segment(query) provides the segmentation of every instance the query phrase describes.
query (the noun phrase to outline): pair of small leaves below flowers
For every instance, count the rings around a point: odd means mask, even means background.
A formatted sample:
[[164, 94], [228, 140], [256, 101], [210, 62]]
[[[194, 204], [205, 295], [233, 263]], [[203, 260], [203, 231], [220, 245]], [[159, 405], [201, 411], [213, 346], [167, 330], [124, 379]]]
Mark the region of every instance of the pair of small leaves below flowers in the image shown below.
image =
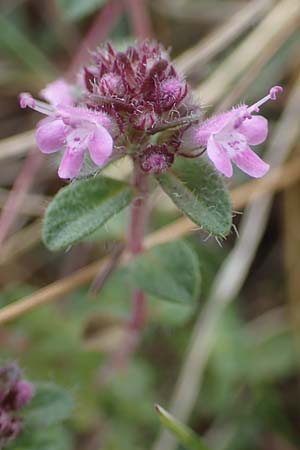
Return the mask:
[[[84, 239], [106, 223], [116, 214], [131, 203], [135, 193], [132, 187], [126, 183], [106, 177], [100, 176], [74, 182], [61, 190], [47, 208], [43, 230], [43, 238], [46, 245], [52, 250], [60, 250], [68, 247]], [[195, 224], [211, 234], [220, 237], [226, 236], [231, 228], [231, 206], [229, 196], [222, 180], [214, 170], [210, 164], [203, 159], [196, 159], [188, 160], [177, 158], [171, 170], [156, 176], [158, 183], [179, 209], [192, 220]]]

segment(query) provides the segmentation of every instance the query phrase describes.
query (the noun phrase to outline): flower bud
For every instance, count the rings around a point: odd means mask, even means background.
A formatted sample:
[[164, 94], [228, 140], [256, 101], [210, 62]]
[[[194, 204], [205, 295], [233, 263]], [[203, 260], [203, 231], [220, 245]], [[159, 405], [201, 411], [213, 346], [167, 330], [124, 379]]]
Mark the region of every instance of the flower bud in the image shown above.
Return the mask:
[[125, 92], [124, 85], [120, 76], [110, 73], [106, 73], [101, 79], [99, 83], [100, 90], [102, 94], [103, 95], [107, 95], [111, 96], [122, 97], [123, 96]]
[[160, 97], [159, 102], [161, 110], [167, 110], [171, 109], [174, 105], [178, 104], [184, 98], [187, 93], [187, 87], [186, 83], [181, 81], [177, 78], [173, 77], [163, 81], [159, 87], [160, 93]]
[[166, 145], [162, 144], [163, 145], [148, 145], [143, 153], [141, 157], [140, 163], [142, 170], [149, 173], [153, 173], [158, 174], [166, 170], [171, 166], [174, 161], [174, 154], [170, 153]]
[[32, 398], [34, 393], [34, 389], [32, 385], [32, 384], [25, 380], [22, 380], [18, 381], [15, 387], [15, 393], [13, 405], [16, 410], [17, 410], [23, 407], [27, 404], [29, 403]]

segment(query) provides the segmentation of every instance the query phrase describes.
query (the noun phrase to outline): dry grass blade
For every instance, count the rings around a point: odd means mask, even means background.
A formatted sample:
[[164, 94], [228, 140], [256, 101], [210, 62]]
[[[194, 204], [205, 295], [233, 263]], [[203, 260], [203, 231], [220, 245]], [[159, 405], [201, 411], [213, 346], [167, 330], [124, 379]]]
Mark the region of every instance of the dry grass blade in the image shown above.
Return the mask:
[[0, 217], [0, 246], [11, 231], [18, 215], [20, 208], [23, 203], [28, 191], [32, 184], [36, 173], [42, 165], [43, 159], [41, 152], [36, 152], [35, 148], [32, 148], [28, 154], [24, 163], [14, 182], [6, 203], [3, 207]]
[[[262, 51], [259, 57], [254, 61], [246, 72], [242, 74], [240, 78], [236, 82], [234, 86], [225, 97], [218, 105], [217, 111], [224, 111], [232, 107], [236, 103], [240, 101], [244, 94], [254, 81], [260, 74], [269, 62], [295, 32], [298, 28], [297, 22], [294, 22], [288, 27], [283, 28], [269, 44]], [[275, 74], [278, 78], [283, 78], [284, 73], [288, 71], [284, 64], [280, 70]], [[294, 49], [295, 54], [299, 54], [298, 48]], [[293, 47], [293, 43], [291, 43], [289, 48]], [[292, 57], [289, 60], [294, 61]]]
[[201, 84], [197, 91], [206, 104], [215, 104], [223, 97], [225, 92], [229, 92], [237, 78], [247, 70], [255, 60], [259, 58], [264, 49], [270, 45], [276, 37], [279, 34], [298, 23], [300, 15], [300, 4], [299, 0], [281, 0], [269, 13], [261, 22], [225, 60], [218, 67], [208, 80]]
[[240, 209], [262, 196], [271, 193], [275, 193], [276, 191], [283, 190], [297, 183], [300, 178], [300, 159], [298, 156], [285, 164], [272, 170], [269, 175], [264, 178], [249, 182], [235, 188], [232, 192], [232, 201], [235, 209]]
[[34, 130], [30, 130], [8, 138], [2, 139], [0, 142], [0, 162], [8, 158], [22, 156], [35, 144], [34, 135]]
[[30, 249], [34, 246], [40, 241], [41, 229], [42, 225], [40, 220], [38, 220], [30, 225], [29, 225], [13, 235], [6, 242], [2, 244], [0, 258], [0, 267], [9, 263], [14, 259], [18, 257]]
[[284, 255], [286, 272], [287, 288], [287, 300], [289, 307], [290, 323], [293, 330], [295, 354], [297, 358], [298, 368], [300, 365], [300, 351], [299, 347], [300, 327], [300, 310], [299, 306], [300, 298], [300, 279], [299, 275], [300, 269], [300, 262], [299, 258], [300, 248], [300, 231], [299, 227], [300, 219], [299, 198], [300, 194], [300, 183], [299, 181], [288, 188], [284, 193], [283, 212], [284, 238]]
[[54, 299], [62, 297], [88, 282], [99, 273], [100, 268], [107, 263], [107, 258], [96, 262], [78, 271], [74, 274], [61, 280], [59, 280], [37, 291], [33, 294], [15, 303], [4, 308], [2, 308], [1, 313], [0, 323], [4, 323], [20, 316], [24, 313], [29, 311], [40, 305], [44, 304]]
[[[43, 196], [38, 194], [27, 194], [19, 208], [19, 214], [31, 216], [41, 216], [44, 212], [46, 207], [50, 200], [50, 197]], [[10, 191], [6, 190], [7, 189], [0, 188], [0, 208], [4, 206], [6, 202], [9, 195]]]
[[228, 21], [210, 33], [207, 37], [203, 39], [196, 45], [186, 51], [175, 60], [176, 66], [186, 75], [188, 75], [195, 70], [196, 65], [206, 64], [228, 46], [246, 30], [250, 26], [268, 11], [274, 1], [270, 0], [255, 0], [244, 7], [239, 11]]

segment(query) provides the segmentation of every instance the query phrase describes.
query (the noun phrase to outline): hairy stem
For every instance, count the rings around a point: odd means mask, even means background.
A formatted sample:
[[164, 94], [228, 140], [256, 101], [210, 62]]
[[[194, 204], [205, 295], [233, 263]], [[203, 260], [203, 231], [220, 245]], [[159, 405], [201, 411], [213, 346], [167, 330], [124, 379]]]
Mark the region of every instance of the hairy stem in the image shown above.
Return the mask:
[[[136, 195], [131, 205], [130, 215], [127, 240], [127, 251], [130, 256], [136, 255], [143, 251], [143, 243], [147, 222], [149, 210], [147, 201], [149, 192], [148, 179], [148, 175], [143, 173], [136, 161], [134, 161], [133, 184], [136, 190]], [[143, 290], [135, 288], [132, 294], [132, 308], [130, 317], [128, 323], [128, 334], [121, 347], [113, 357], [108, 367], [101, 375], [102, 380], [107, 380], [113, 370], [127, 366], [130, 357], [134, 352], [138, 343], [141, 331], [145, 323], [147, 314], [146, 305], [146, 296]]]
[[[129, 226], [128, 231], [128, 250], [131, 255], [135, 255], [143, 251], [143, 242], [148, 216], [148, 202], [147, 202], [149, 190], [148, 183], [148, 176], [142, 172], [139, 166], [134, 162], [134, 177], [133, 182], [137, 192], [136, 196], [131, 206]], [[134, 331], [138, 333], [144, 324], [146, 316], [146, 297], [144, 292], [139, 289], [135, 289], [133, 293], [132, 315], [129, 324], [130, 330]]]
[[139, 166], [135, 162], [134, 167], [134, 174], [133, 183], [137, 193], [132, 203], [130, 214], [130, 219], [128, 231], [128, 251], [133, 255], [140, 253], [143, 249], [143, 241], [148, 215], [148, 207], [147, 203], [148, 193], [148, 175], [142, 172]]

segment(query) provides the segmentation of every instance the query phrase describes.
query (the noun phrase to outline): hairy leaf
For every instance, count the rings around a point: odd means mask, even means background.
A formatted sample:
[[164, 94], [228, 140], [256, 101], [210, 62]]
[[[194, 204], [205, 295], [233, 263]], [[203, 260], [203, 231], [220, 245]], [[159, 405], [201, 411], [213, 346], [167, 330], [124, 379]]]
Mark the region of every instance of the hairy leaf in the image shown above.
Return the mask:
[[36, 391], [32, 400], [24, 412], [26, 423], [35, 426], [50, 426], [61, 422], [70, 416], [73, 408], [73, 400], [70, 394], [64, 389], [52, 383], [41, 383], [35, 384]]
[[133, 193], [131, 187], [125, 183], [107, 177], [99, 176], [96, 177], [78, 181], [69, 185], [61, 190], [47, 208], [43, 230], [43, 239], [47, 247], [51, 250], [57, 250], [65, 248], [81, 240], [95, 231], [114, 215], [129, 204]]
[[216, 236], [224, 237], [230, 232], [232, 221], [231, 205], [228, 193], [221, 178], [210, 164], [205, 161], [204, 158], [197, 158], [192, 160], [188, 160], [183, 158], [177, 158], [170, 171], [161, 174], [156, 177], [161, 186], [178, 208], [194, 222], [210, 233]]
[[182, 241], [177, 241], [163, 244], [155, 247], [137, 256], [132, 263], [131, 272], [135, 284], [148, 293], [159, 298], [175, 302], [184, 303], [188, 304], [194, 301], [199, 292], [200, 284], [200, 275], [198, 259], [191, 247], [186, 243]]

